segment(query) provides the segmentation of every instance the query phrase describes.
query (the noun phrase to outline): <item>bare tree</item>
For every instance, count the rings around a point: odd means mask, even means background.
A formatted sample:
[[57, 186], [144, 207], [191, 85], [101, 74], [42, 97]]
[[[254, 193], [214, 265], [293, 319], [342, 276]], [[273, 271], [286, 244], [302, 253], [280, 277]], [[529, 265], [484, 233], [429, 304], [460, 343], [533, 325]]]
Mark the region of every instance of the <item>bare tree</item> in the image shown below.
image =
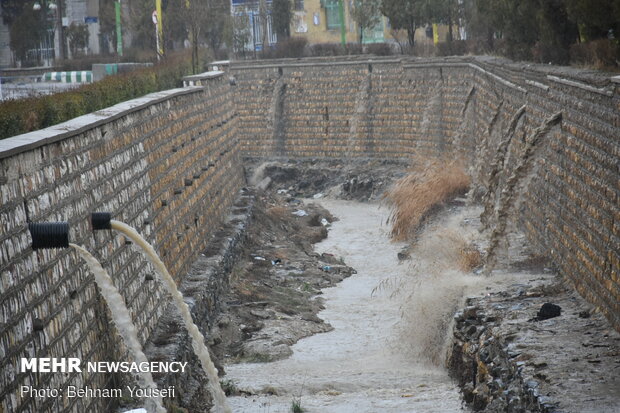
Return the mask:
[[232, 27], [232, 46], [234, 50], [238, 55], [240, 51], [242, 55], [245, 59], [246, 46], [249, 42], [251, 38], [251, 25], [249, 19], [250, 18], [246, 10], [242, 10], [233, 16]]
[[364, 31], [374, 28], [378, 23], [379, 25], [381, 19], [380, 6], [380, 0], [355, 0], [353, 4], [354, 6], [351, 14], [353, 19], [357, 23], [360, 39], [360, 44], [363, 44], [364, 35]]

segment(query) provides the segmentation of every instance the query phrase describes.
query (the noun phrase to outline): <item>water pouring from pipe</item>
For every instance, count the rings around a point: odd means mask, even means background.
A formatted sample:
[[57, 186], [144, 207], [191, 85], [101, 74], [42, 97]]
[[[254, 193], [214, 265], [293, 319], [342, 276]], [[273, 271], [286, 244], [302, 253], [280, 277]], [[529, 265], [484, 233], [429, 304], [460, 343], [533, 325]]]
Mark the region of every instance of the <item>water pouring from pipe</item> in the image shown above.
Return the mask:
[[[87, 264], [95, 277], [95, 281], [110, 310], [114, 323], [135, 362], [139, 363], [148, 362], [138, 338], [137, 332], [123, 298], [118, 291], [109, 275], [101, 265], [98, 260], [82, 247], [69, 242], [69, 225], [65, 222], [42, 222], [38, 223], [29, 223], [29, 228], [33, 242], [32, 246], [34, 250], [40, 249], [63, 248], [72, 247]], [[144, 403], [149, 413], [166, 413], [161, 397], [144, 397]], [[137, 376], [138, 384], [141, 388], [156, 390], [157, 386], [154, 381], [150, 372], [142, 372]]]
[[208, 350], [204, 342], [204, 337], [194, 322], [190, 310], [172, 277], [154, 249], [136, 230], [126, 224], [112, 219], [109, 213], [100, 212], [91, 214], [92, 230], [113, 229], [125, 235], [141, 248], [160, 276], [163, 283], [180, 312], [191, 339], [193, 349], [200, 361], [209, 383], [209, 389], [214, 401], [214, 413], [233, 413], [227, 402], [226, 397], [219, 383], [218, 372], [212, 361]]
[[[95, 276], [95, 280], [103, 297], [104, 297], [110, 308], [113, 320], [134, 359], [138, 363], [148, 363], [137, 336], [137, 332], [132, 322], [131, 317], [123, 299], [114, 285], [110, 277], [96, 258], [83, 248], [70, 242], [69, 246], [76, 250], [79, 256], [84, 259]], [[163, 406], [161, 396], [156, 397], [145, 397], [144, 402], [149, 412], [165, 413], [166, 409]], [[150, 372], [143, 372], [137, 376], [138, 378], [138, 384], [143, 388], [158, 389], [154, 381]]]

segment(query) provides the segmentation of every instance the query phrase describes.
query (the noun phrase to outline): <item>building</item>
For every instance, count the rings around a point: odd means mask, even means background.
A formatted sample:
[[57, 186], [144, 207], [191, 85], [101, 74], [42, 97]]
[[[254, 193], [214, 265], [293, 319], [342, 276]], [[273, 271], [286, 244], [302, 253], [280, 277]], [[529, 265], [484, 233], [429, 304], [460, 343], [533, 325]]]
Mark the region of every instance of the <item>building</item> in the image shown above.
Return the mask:
[[[309, 44], [326, 43], [341, 43], [340, 0], [292, 0], [293, 12], [291, 27], [291, 37], [305, 37]], [[273, 33], [271, 17], [268, 13], [271, 7], [271, 0], [265, 0], [264, 7], [266, 12], [261, 14], [259, 0], [232, 0], [232, 14], [245, 20], [250, 32], [250, 37], [246, 45], [246, 51], [260, 51], [263, 47], [263, 32], [266, 27], [267, 31], [266, 40], [271, 47], [278, 42], [277, 36]], [[380, 16], [379, 23], [373, 28], [364, 32], [363, 43], [366, 44], [386, 42], [390, 43], [405, 42], [406, 34], [400, 33], [402, 39], [396, 40], [391, 32], [388, 19], [384, 16]], [[446, 40], [448, 29], [440, 24], [421, 28], [416, 31], [416, 41], [418, 45], [432, 47], [434, 42]], [[342, 0], [345, 32], [345, 42], [350, 43], [359, 42], [360, 38], [359, 28], [352, 17], [353, 4], [355, 0]], [[261, 17], [266, 13], [268, 21], [266, 25], [261, 24]], [[438, 31], [438, 35], [433, 37], [433, 28]]]
[[[88, 40], [85, 47], [79, 47], [79, 52], [85, 54], [96, 54], [100, 53], [99, 0], [37, 0], [27, 3], [27, 7], [32, 7], [28, 12], [43, 13], [43, 19], [49, 27], [48, 35], [44, 36], [35, 48], [27, 51], [27, 62], [20, 62], [14, 55], [10, 47], [10, 26], [0, 19], [0, 67], [18, 67], [26, 64], [33, 65], [51, 66], [56, 58], [61, 55], [58, 25], [61, 21], [64, 34], [66, 57], [71, 57], [71, 49], [67, 32], [72, 27], [80, 26], [86, 28], [88, 33]], [[62, 17], [58, 20], [58, 10], [60, 11]], [[4, 9], [0, 8], [0, 16]]]
[[[319, 43], [337, 43], [341, 41], [341, 26], [339, 6], [339, 0], [293, 0], [293, 14], [291, 26], [291, 35], [306, 37], [310, 44]], [[264, 37], [263, 32], [266, 25], [267, 31], [266, 39], [269, 45], [277, 44], [277, 36], [273, 33], [271, 17], [267, 12], [271, 7], [271, 0], [265, 0], [264, 6], [266, 13], [260, 13], [260, 2], [255, 0], [232, 0], [232, 13], [237, 16], [247, 16], [247, 23], [250, 29], [250, 39], [246, 46], [246, 50], [262, 50]], [[346, 42], [359, 42], [359, 33], [356, 24], [351, 16], [353, 0], [343, 0], [343, 7]], [[382, 15], [379, 24], [372, 30], [367, 31], [364, 35], [364, 43], [371, 43], [382, 42], [386, 40], [386, 20]], [[267, 25], [262, 24], [262, 17], [267, 14]]]

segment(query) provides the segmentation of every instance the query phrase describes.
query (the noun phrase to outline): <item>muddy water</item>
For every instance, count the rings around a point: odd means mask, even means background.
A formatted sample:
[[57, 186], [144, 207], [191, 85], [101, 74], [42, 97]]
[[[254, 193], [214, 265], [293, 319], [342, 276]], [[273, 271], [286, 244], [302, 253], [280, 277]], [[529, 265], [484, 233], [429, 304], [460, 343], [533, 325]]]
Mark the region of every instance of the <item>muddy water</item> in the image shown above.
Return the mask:
[[328, 252], [344, 258], [347, 264], [355, 268], [358, 272], [335, 287], [323, 291], [326, 309], [318, 315], [334, 327], [333, 331], [305, 338], [293, 346], [294, 353], [290, 358], [271, 363], [227, 365], [227, 379], [231, 380], [240, 388], [259, 393], [278, 393], [274, 395], [264, 394], [246, 397], [233, 397], [229, 399], [234, 412], [290, 412], [292, 399], [300, 399], [301, 406], [308, 412], [336, 412], [340, 413], [383, 412], [462, 412], [458, 391], [443, 369], [434, 367], [424, 360], [411, 356], [410, 343], [402, 339], [403, 320], [401, 311], [407, 300], [407, 294], [393, 294], [390, 288], [375, 289], [380, 283], [398, 285], [409, 270], [406, 265], [399, 265], [396, 254], [403, 246], [389, 242], [386, 224], [387, 208], [379, 209], [376, 204], [363, 204], [343, 201], [323, 200], [321, 204], [341, 220], [334, 223], [328, 238], [316, 246], [317, 252]]

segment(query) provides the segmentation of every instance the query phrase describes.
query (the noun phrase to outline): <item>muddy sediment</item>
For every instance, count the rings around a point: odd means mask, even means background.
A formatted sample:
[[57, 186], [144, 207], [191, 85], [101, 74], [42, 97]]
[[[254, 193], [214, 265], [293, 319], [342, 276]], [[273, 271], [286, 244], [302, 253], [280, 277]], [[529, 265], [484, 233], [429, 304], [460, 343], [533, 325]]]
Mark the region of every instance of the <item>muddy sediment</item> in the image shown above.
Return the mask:
[[244, 248], [231, 272], [230, 280], [231, 288], [224, 298], [223, 311], [211, 333], [211, 347], [221, 360], [228, 362], [264, 362], [277, 360], [292, 355], [290, 346], [303, 337], [322, 332], [329, 331], [332, 327], [316, 316], [323, 307], [323, 301], [320, 296], [322, 288], [332, 286], [354, 273], [353, 269], [347, 266], [335, 255], [314, 253], [312, 245], [327, 237], [327, 228], [335, 219], [329, 212], [315, 204], [305, 204], [283, 192], [279, 194], [266, 193], [258, 194], [253, 213], [253, 225], [249, 228]]
[[352, 200], [364, 202], [378, 200], [395, 180], [405, 175], [409, 162], [394, 160], [374, 160], [365, 159], [356, 161], [334, 160], [314, 160], [284, 160], [268, 162], [249, 162], [247, 169], [248, 180], [253, 185], [261, 185], [268, 178], [269, 186], [275, 190], [286, 190], [289, 195], [299, 198], [307, 199], [329, 197], [337, 199]]

